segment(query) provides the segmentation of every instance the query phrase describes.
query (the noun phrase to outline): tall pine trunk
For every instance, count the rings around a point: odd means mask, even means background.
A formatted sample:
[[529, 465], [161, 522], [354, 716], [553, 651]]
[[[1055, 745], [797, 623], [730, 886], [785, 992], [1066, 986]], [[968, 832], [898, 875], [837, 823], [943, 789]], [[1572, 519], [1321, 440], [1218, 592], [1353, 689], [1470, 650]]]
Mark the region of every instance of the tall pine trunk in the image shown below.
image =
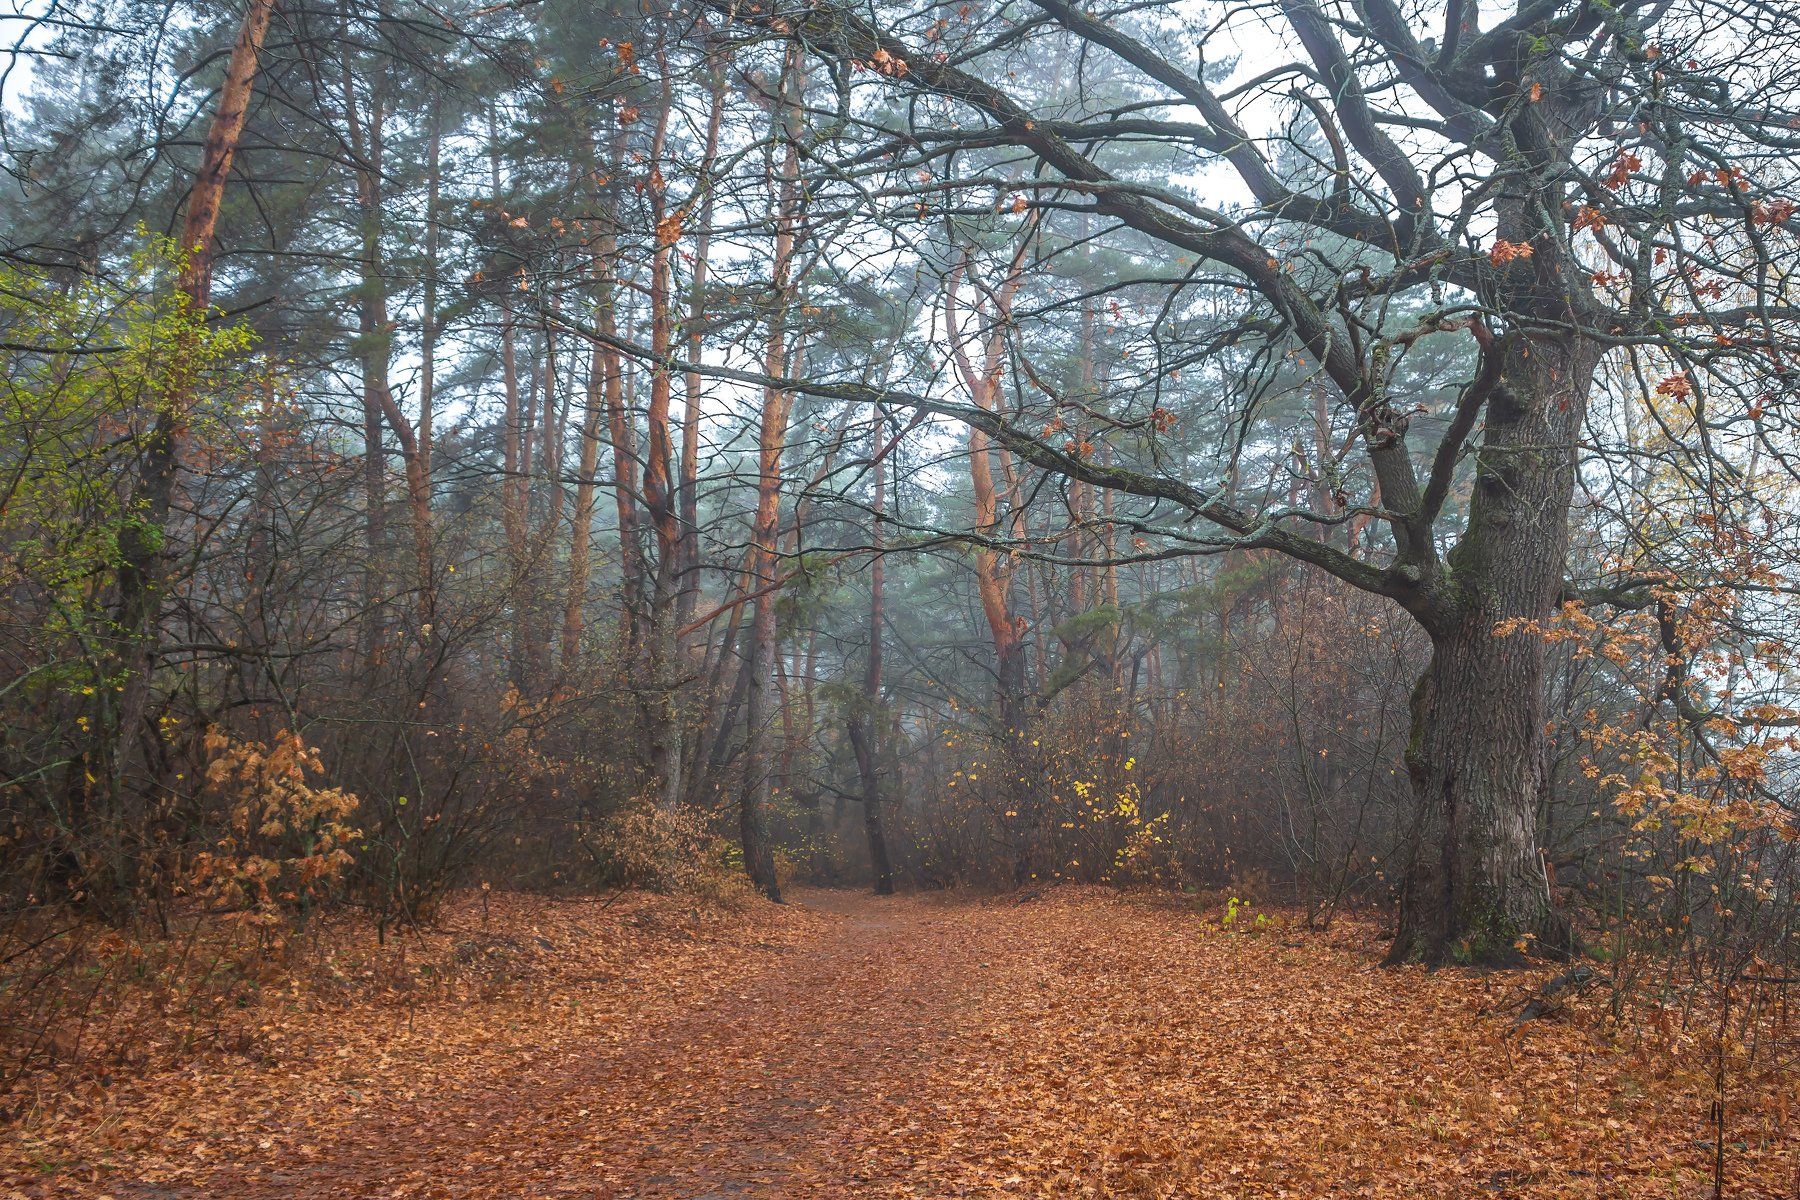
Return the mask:
[[[1039, 785], [1042, 774], [1027, 742], [1028, 680], [1024, 617], [1014, 609], [1013, 588], [1015, 561], [991, 548], [978, 546], [972, 554], [978, 595], [994, 652], [996, 710], [1002, 785], [1008, 794], [1008, 817], [1017, 836], [1013, 849], [1014, 882], [1024, 883], [1041, 872], [1048, 839], [1042, 823], [1047, 819]], [[965, 349], [959, 302], [961, 276], [971, 265], [967, 255], [945, 288], [945, 322], [955, 367], [975, 406], [997, 415], [1004, 409], [1002, 387], [1012, 300], [1021, 282], [1025, 241], [1021, 241], [994, 300], [994, 311], [990, 315], [978, 291], [975, 312], [982, 359], [977, 365]], [[1022, 542], [1026, 531], [1016, 476], [1004, 448], [992, 446], [986, 432], [972, 425], [967, 432], [975, 530], [986, 538], [1008, 535]], [[1006, 499], [1004, 516], [993, 470], [998, 460]]]
[[[190, 381], [181, 381], [157, 415], [141, 455], [132, 497], [139, 520], [126, 524], [119, 533], [118, 601], [114, 616], [120, 635], [123, 688], [111, 721], [101, 723], [113, 733], [106, 780], [115, 795], [123, 790], [149, 706], [151, 678], [161, 651], [161, 621], [168, 560], [166, 533], [180, 467], [181, 440], [193, 398]], [[275, 6], [274, 0], [250, 0], [232, 48], [185, 211], [181, 245], [185, 260], [176, 286], [186, 297], [195, 320], [202, 319], [210, 301], [215, 232], [222, 199], [248, 110], [263, 45]], [[80, 830], [89, 820], [88, 788], [78, 785], [72, 791], [71, 825]]]
[[[783, 388], [764, 386], [759, 434], [758, 500], [752, 530], [750, 581], [756, 589], [747, 655], [746, 737], [744, 776], [739, 801], [740, 831], [747, 872], [754, 885], [772, 900], [780, 899], [766, 817], [770, 785], [767, 740], [776, 645], [776, 580], [782, 464], [793, 397]], [[774, 112], [775, 134], [785, 145], [775, 184], [775, 234], [769, 310], [766, 322], [765, 375], [778, 379], [789, 369], [787, 312], [799, 221], [798, 100], [803, 87], [798, 47], [789, 47]]]

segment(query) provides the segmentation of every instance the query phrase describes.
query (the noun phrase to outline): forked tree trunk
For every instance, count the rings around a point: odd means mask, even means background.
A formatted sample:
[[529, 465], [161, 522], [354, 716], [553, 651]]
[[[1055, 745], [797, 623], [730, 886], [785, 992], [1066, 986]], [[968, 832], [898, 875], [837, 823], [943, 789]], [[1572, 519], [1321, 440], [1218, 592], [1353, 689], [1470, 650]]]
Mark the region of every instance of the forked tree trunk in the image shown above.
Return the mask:
[[[976, 547], [972, 555], [979, 598], [995, 655], [996, 697], [1002, 784], [1009, 796], [1007, 815], [1019, 837], [1014, 846], [1014, 880], [1023, 884], [1038, 874], [1043, 863], [1045, 811], [1038, 782], [1042, 778], [1025, 734], [1028, 687], [1024, 618], [1013, 609], [1014, 560], [988, 547]], [[945, 289], [945, 322], [955, 366], [975, 405], [990, 412], [1001, 413], [1006, 328], [1010, 320], [1012, 299], [1021, 283], [1025, 244], [1023, 240], [995, 297], [993, 318], [987, 320], [983, 302], [977, 300], [982, 361], [977, 367], [965, 349], [959, 313], [960, 267]], [[968, 430], [969, 459], [976, 531], [991, 538], [1005, 533], [1022, 542], [1025, 530], [1016, 479], [1003, 448], [993, 447], [984, 431], [972, 426]], [[1006, 488], [1007, 513], [1004, 521], [992, 466], [998, 458]]]
[[1424, 620], [1433, 645], [1431, 662], [1415, 690], [1407, 762], [1417, 802], [1399, 929], [1389, 960], [1506, 965], [1532, 953], [1562, 953], [1570, 947], [1571, 931], [1554, 904], [1536, 835], [1545, 782], [1547, 745], [1544, 727], [1545, 641], [1528, 628], [1507, 628], [1508, 623], [1541, 622], [1554, 615], [1565, 576], [1575, 444], [1596, 359], [1591, 347], [1539, 338], [1507, 349], [1501, 387], [1491, 401], [1477, 464], [1466, 532], [1450, 555], [1441, 606]]

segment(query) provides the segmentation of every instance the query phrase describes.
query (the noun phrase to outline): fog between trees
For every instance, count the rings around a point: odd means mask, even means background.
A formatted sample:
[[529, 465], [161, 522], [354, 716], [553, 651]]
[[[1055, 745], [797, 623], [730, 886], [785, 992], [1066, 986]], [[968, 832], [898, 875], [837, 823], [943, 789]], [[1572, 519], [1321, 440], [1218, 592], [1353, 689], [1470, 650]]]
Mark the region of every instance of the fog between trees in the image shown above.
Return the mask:
[[1719, 980], [1794, 957], [1793, 642], [1797, 54], [1790, 13], [1762, 3], [1274, 4], [1077, 7], [1059, 0], [890, 7], [817, 3], [178, 6], [55, 1], [15, 19], [4, 200], [6, 398], [0, 413], [0, 762], [9, 909], [167, 923], [198, 908], [284, 922], [344, 903], [410, 923], [454, 887], [676, 887], [743, 874], [772, 899], [789, 880], [891, 889], [1083, 881], [1233, 888], [1297, 904], [1317, 924], [1350, 906], [1390, 914], [1394, 960], [1509, 964], [1537, 954], [1675, 955]]

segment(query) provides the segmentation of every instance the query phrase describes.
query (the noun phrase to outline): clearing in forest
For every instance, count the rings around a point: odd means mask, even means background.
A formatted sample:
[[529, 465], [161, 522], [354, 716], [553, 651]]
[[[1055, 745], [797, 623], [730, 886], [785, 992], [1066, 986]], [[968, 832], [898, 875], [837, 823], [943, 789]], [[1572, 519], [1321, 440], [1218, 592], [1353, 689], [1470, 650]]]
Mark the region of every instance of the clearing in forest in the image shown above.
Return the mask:
[[[505, 897], [457, 902], [437, 929], [363, 960], [336, 958], [336, 973], [382, 975], [382, 987], [329, 1003], [302, 986], [257, 1000], [219, 1049], [84, 1081], [56, 1104], [27, 1109], [6, 1134], [5, 1181], [12, 1195], [188, 1198], [551, 1197], [1354, 1196], [1683, 1197], [1713, 1194], [1709, 1084], [1675, 1050], [1609, 1046], [1588, 1013], [1512, 1026], [1536, 976], [1380, 969], [1375, 930], [1347, 921], [1324, 934], [1177, 900], [1056, 888], [1029, 899], [876, 898], [844, 892], [802, 892], [793, 906], [701, 915], [675, 901], [632, 895], [615, 904]], [[1800, 1139], [1772, 1095], [1733, 1095], [1728, 1102], [1727, 1196], [1793, 1196]]]

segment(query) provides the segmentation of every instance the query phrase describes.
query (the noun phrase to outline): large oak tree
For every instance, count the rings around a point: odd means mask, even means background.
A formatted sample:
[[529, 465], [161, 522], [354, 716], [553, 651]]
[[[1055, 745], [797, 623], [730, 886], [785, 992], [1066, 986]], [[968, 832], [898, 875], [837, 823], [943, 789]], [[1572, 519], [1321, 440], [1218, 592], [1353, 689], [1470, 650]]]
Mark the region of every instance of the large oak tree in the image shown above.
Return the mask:
[[[1083, 212], [1148, 267], [1140, 281], [1168, 294], [1152, 334], [1180, 341], [1171, 313], [1185, 290], [1244, 296], [1236, 327], [1216, 344], [1260, 343], [1327, 389], [1349, 436], [1336, 507], [1260, 507], [1152, 449], [1123, 466], [1053, 433], [1069, 404], [1046, 386], [1037, 407], [962, 403], [950, 388], [884, 389], [879, 399], [958, 417], [1042, 471], [1145, 499], [1137, 525], [1193, 549], [1271, 548], [1400, 604], [1428, 634], [1432, 657], [1416, 688], [1408, 763], [1417, 803], [1395, 958], [1497, 962], [1570, 944], [1537, 843], [1537, 815], [1545, 782], [1545, 626], [1566, 602], [1646, 604], [1656, 577], [1627, 563], [1572, 578], [1568, 531], [1580, 481], [1631, 449], [1602, 441], [1598, 409], [1657, 396], [1700, 407], [1705, 478], [1731, 477], [1734, 451], [1763, 437], [1791, 389], [1795, 320], [1785, 290], [1795, 248], [1788, 162], [1797, 134], [1793, 40], [1777, 10], [1754, 2], [1531, 0], [1500, 20], [1464, 0], [1407, 8], [1393, 0], [1281, 0], [1231, 10], [1033, 0], [1031, 8], [777, 3], [736, 12], [761, 35], [796, 40], [838, 73], [842, 122], [860, 122], [850, 150], [814, 149], [819, 188], [844, 180], [916, 199], [920, 218], [990, 206]], [[1201, 352], [1172, 355], [1111, 413], [1112, 426], [1172, 420], [1142, 397], [1182, 395], [1172, 363], [1204, 367]], [[1468, 364], [1447, 395], [1409, 390], [1403, 361], [1427, 341], [1451, 342]], [[1020, 78], [1022, 63], [1047, 53], [1076, 72], [1052, 88]], [[1206, 47], [1236, 37], [1248, 56], [1232, 70], [1205, 67]], [[1311, 175], [1281, 169], [1282, 153], [1315, 149]], [[878, 398], [816, 380], [794, 385], [848, 400]], [[1386, 536], [1343, 539], [1350, 520], [1372, 521]], [[1167, 151], [1154, 170], [1139, 165], [1146, 144]], [[1197, 516], [1217, 531], [1206, 538], [1181, 532]]]

